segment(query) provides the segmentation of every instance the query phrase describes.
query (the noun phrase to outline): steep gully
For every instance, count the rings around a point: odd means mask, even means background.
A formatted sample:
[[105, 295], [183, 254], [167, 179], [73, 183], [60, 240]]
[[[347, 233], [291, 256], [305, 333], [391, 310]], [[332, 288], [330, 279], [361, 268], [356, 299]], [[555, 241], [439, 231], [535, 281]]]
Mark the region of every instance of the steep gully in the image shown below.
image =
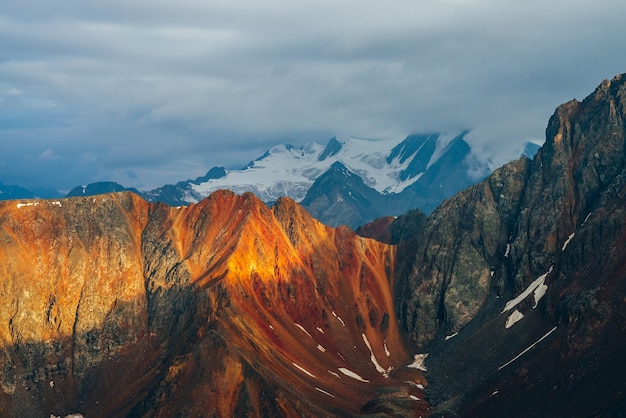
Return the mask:
[[[371, 226], [368, 232], [395, 245], [358, 237], [350, 229], [324, 227], [288, 198], [280, 201], [270, 210], [253, 196], [219, 192], [196, 205], [178, 209], [148, 203], [128, 193], [57, 201], [0, 203], [0, 295], [5, 302], [0, 314], [0, 416], [46, 416], [79, 412], [94, 416], [416, 416], [428, 414], [447, 416], [618, 416], [625, 406], [626, 304], [626, 211], [626, 88], [623, 75], [602, 83], [590, 97], [559, 106], [547, 127], [546, 143], [532, 161], [523, 159], [502, 167], [484, 181], [447, 200], [427, 218], [418, 212]], [[417, 369], [408, 367], [416, 351], [428, 352], [426, 379]]]

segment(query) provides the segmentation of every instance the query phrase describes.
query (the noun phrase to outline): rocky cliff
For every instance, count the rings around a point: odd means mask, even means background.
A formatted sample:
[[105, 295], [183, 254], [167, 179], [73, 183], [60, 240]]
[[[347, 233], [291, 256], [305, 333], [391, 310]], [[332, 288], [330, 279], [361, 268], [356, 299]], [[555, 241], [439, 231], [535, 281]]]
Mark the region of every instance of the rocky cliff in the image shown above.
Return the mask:
[[[0, 417], [46, 417], [79, 413], [89, 417], [258, 416], [473, 416], [621, 416], [626, 408], [626, 265], [626, 76], [603, 82], [588, 99], [563, 104], [549, 121], [545, 145], [532, 160], [525, 158], [506, 165], [481, 182], [446, 201], [427, 217], [419, 211], [362, 228], [363, 235], [380, 236], [396, 246], [360, 237], [347, 228], [330, 228], [318, 222], [292, 200], [282, 198], [270, 209], [253, 195], [219, 191], [197, 204], [178, 208], [149, 203], [129, 192], [51, 201], [24, 200], [0, 202], [0, 409]], [[429, 354], [423, 367], [418, 351]]]
[[411, 239], [399, 243], [396, 288], [397, 310], [404, 329], [414, 344], [432, 351], [429, 364], [430, 397], [442, 413], [490, 416], [539, 414], [543, 416], [566, 415], [574, 416], [611, 415], [624, 408], [625, 379], [606, 372], [612, 368], [623, 376], [625, 362], [616, 360], [626, 353], [626, 246], [626, 215], [623, 208], [626, 197], [626, 76], [619, 76], [603, 83], [582, 102], [573, 100], [557, 108], [546, 129], [546, 143], [532, 161], [525, 158], [502, 167], [484, 181], [461, 192], [435, 210]]
[[420, 371], [406, 366], [414, 361], [396, 324], [392, 293], [396, 248], [359, 237], [347, 228], [332, 229], [319, 223], [288, 198], [278, 201], [272, 210], [249, 193], [241, 196], [219, 191], [200, 203], [182, 209], [150, 204], [130, 192], [50, 201], [13, 201], [0, 203], [0, 292], [3, 306], [0, 310], [0, 416], [45, 417], [79, 413], [89, 417], [252, 416], [311, 416], [401, 414], [425, 414], [428, 408], [421, 388], [425, 383]]

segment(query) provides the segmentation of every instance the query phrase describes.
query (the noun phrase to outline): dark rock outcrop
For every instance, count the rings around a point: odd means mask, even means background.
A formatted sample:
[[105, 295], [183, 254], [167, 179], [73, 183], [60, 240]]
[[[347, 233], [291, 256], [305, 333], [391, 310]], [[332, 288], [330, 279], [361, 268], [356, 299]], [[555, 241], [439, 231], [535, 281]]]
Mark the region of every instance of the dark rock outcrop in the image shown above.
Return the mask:
[[[398, 174], [400, 181], [415, 180], [399, 193], [379, 192], [365, 184], [362, 178], [349, 170], [339, 162], [334, 163], [331, 168], [317, 178], [300, 204], [318, 220], [331, 226], [346, 225], [354, 229], [358, 228], [381, 217], [398, 216], [416, 208], [428, 214], [445, 199], [485, 177], [488, 169], [476, 160], [469, 145], [464, 138], [467, 132], [463, 132], [440, 149], [441, 155], [435, 155], [439, 134], [411, 135], [391, 150], [386, 163], [394, 162], [403, 163], [410, 159], [407, 168]], [[330, 141], [327, 150], [332, 147], [334, 142]]]
[[384, 206], [385, 198], [374, 189], [366, 185], [360, 177], [350, 171], [341, 162], [334, 162], [330, 169], [318, 177], [307, 193], [306, 196], [300, 204], [317, 219], [332, 226], [346, 225], [352, 228], [362, 225], [374, 219], [385, 215]]
[[[431, 351], [430, 364], [431, 399], [443, 411], [460, 413], [471, 404], [469, 415], [493, 416], [510, 415], [510, 407], [524, 405], [519, 414], [528, 415], [530, 410], [548, 417], [563, 407], [577, 415], [612, 414], [624, 407], [624, 380], [610, 378], [602, 373], [610, 363], [626, 353], [626, 341], [617, 337], [626, 330], [626, 259], [623, 254], [626, 237], [624, 204], [626, 196], [626, 88], [624, 75], [601, 84], [594, 93], [581, 102], [573, 100], [559, 107], [548, 123], [545, 144], [532, 161], [525, 158], [504, 166], [482, 182], [460, 193], [437, 208], [411, 240], [399, 244], [399, 253], [410, 253], [409, 259], [399, 258], [396, 303], [402, 326], [415, 344]], [[542, 352], [527, 354], [513, 365], [497, 369], [544, 335]], [[588, 390], [595, 397], [581, 396], [583, 376], [594, 377], [593, 384], [605, 390]], [[580, 364], [591, 361], [583, 371]], [[505, 387], [508, 394], [497, 396]]]

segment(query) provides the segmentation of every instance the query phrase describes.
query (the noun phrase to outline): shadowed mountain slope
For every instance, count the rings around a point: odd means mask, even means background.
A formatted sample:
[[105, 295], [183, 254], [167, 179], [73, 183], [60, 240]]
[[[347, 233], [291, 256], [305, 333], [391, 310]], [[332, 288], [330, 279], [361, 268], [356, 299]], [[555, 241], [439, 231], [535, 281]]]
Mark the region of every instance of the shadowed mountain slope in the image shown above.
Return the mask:
[[[441, 412], [472, 416], [532, 415], [611, 416], [625, 407], [626, 386], [624, 362], [617, 359], [626, 354], [626, 227], [626, 144], [626, 90], [624, 75], [603, 83], [582, 102], [573, 100], [559, 107], [548, 123], [545, 144], [532, 161], [525, 158], [502, 167], [484, 181], [461, 192], [437, 208], [410, 240], [399, 243], [396, 288], [396, 306], [403, 328], [413, 343], [430, 351], [429, 365], [430, 398]], [[525, 354], [511, 363], [506, 363], [520, 353]], [[615, 367], [615, 375], [605, 372]]]

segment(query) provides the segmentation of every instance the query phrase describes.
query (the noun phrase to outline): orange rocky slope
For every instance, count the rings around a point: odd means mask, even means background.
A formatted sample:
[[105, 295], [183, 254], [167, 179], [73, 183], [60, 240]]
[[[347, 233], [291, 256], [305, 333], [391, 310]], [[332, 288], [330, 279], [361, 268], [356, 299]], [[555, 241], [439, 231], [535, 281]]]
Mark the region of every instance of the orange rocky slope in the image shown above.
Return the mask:
[[150, 204], [129, 193], [49, 201], [0, 201], [0, 325], [0, 416], [43, 416], [81, 413], [87, 416], [318, 416], [364, 414], [426, 415], [421, 372], [405, 366], [413, 361], [398, 330], [391, 294], [396, 247], [359, 237], [347, 228], [332, 229], [319, 223], [290, 199], [279, 200], [271, 210], [251, 194], [241, 196], [219, 191], [197, 205], [181, 208]]

